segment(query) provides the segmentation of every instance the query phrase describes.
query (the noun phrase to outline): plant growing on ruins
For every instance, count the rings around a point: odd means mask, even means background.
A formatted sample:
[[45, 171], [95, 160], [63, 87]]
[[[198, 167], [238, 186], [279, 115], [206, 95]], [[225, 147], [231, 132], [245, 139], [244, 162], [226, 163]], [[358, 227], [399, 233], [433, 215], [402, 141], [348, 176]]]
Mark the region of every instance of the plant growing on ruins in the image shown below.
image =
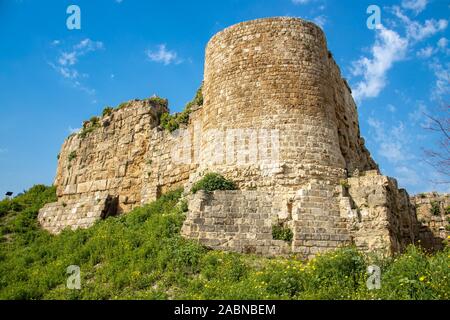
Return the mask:
[[440, 211], [441, 211], [439, 202], [435, 201], [433, 201], [429, 204], [431, 205], [430, 209], [430, 213], [435, 216], [439, 216], [440, 215]]
[[282, 224], [276, 224], [272, 226], [272, 236], [274, 240], [282, 240], [287, 242], [291, 242], [293, 238], [293, 233], [291, 229], [287, 227]]
[[342, 179], [341, 181], [340, 179], [340, 184], [342, 187], [347, 189], [350, 188], [350, 185], [347, 179]]
[[128, 102], [122, 102], [124, 103], [120, 103], [117, 108], [119, 110], [125, 107], [130, 103]]
[[146, 99], [150, 104], [155, 105], [162, 107], [168, 108], [168, 100], [157, 96], [155, 96], [147, 99]]
[[114, 109], [111, 107], [107, 106], [103, 109], [102, 114], [103, 117], [111, 115]]
[[162, 114], [160, 119], [160, 123], [162, 127], [170, 132], [177, 130], [182, 124], [188, 124], [189, 120], [190, 112], [191, 114], [193, 106], [199, 106], [203, 105], [203, 101], [202, 86], [197, 90], [195, 98], [187, 104], [182, 112], [171, 115], [172, 114], [166, 113]]
[[450, 206], [447, 206], [445, 209], [445, 215], [450, 215]]
[[77, 155], [76, 151], [73, 151], [69, 153], [68, 158], [68, 162], [70, 162], [74, 160], [75, 158], [76, 160]]
[[83, 127], [79, 133], [78, 132], [78, 136], [82, 139], [83, 139], [90, 133], [94, 131], [98, 128], [100, 127], [100, 122], [98, 117], [94, 116], [88, 121], [84, 121], [83, 123]]
[[203, 178], [198, 181], [192, 186], [191, 190], [194, 194], [200, 190], [203, 190], [207, 192], [212, 192], [216, 190], [236, 190], [236, 186], [235, 183], [227, 179], [221, 175], [216, 173], [207, 173]]

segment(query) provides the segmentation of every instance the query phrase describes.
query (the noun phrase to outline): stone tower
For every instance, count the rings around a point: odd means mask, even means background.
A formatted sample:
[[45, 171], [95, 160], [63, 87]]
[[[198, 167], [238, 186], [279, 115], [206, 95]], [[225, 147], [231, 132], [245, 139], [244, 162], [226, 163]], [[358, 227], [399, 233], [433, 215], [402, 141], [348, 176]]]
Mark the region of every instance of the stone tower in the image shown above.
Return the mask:
[[[268, 167], [276, 172], [283, 170], [284, 174], [272, 178], [271, 186], [295, 188], [312, 178], [324, 178], [338, 180], [346, 177], [344, 172], [352, 172], [356, 169], [362, 171], [378, 168], [366, 150], [360, 135], [356, 108], [347, 85], [327, 48], [325, 36], [322, 30], [310, 22], [293, 18], [273, 18], [255, 20], [234, 25], [215, 35], [207, 45], [206, 52], [202, 130], [205, 136], [202, 142], [200, 166], [227, 172], [227, 166], [237, 176], [235, 163], [239, 162], [238, 155], [228, 155], [235, 150], [226, 146], [227, 141], [216, 133], [226, 133], [233, 129], [242, 129], [240, 151], [247, 145], [249, 152], [254, 157], [247, 160], [248, 166], [240, 166], [247, 170], [249, 166], [258, 178], [254, 178], [255, 186], [267, 186], [267, 175], [260, 172]], [[261, 130], [273, 137], [270, 133], [278, 134], [277, 157], [269, 164], [258, 156], [267, 150], [254, 150], [255, 146], [267, 148], [256, 130]], [[214, 158], [214, 150], [223, 150], [222, 159]], [[207, 134], [212, 129], [214, 134]], [[245, 130], [254, 131], [246, 134]]]
[[[189, 209], [181, 234], [212, 248], [269, 255], [297, 253], [309, 258], [319, 252], [352, 243], [363, 249], [394, 253], [421, 238], [421, 233], [415, 210], [405, 190], [399, 190], [395, 180], [381, 175], [365, 146], [359, 130], [357, 109], [348, 86], [328, 49], [323, 31], [312, 23], [300, 19], [283, 17], [253, 20], [232, 26], [216, 34], [207, 44], [203, 89], [204, 105], [195, 107], [189, 117], [189, 124], [172, 134], [160, 126], [160, 115], [168, 110], [153, 100], [131, 101], [90, 124], [85, 132], [66, 139], [61, 150], [55, 182], [58, 192], [58, 202], [46, 206], [38, 213], [41, 226], [56, 234], [65, 228], [88, 227], [98, 220], [117, 213], [125, 213], [156, 198], [166, 191], [176, 187], [184, 186]], [[188, 189], [206, 172], [218, 172], [237, 183], [240, 190], [190, 194]], [[290, 239], [276, 239], [274, 228], [290, 230]]]

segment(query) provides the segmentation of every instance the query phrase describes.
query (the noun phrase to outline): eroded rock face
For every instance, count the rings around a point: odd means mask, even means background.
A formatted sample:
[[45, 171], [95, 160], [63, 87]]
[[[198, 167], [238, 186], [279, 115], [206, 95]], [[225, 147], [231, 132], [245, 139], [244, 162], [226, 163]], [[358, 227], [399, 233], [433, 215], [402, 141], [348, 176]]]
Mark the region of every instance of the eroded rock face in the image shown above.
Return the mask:
[[[416, 199], [411, 202], [406, 191], [398, 189], [396, 180], [381, 175], [360, 135], [357, 110], [349, 88], [327, 47], [325, 36], [320, 28], [309, 22], [292, 18], [268, 18], [237, 24], [215, 35], [207, 45], [203, 91], [203, 106], [194, 107], [187, 125], [172, 133], [160, 128], [160, 115], [169, 110], [148, 100], [133, 101], [98, 120], [95, 127], [67, 139], [61, 150], [55, 182], [59, 198], [57, 203], [48, 205], [40, 211], [39, 220], [44, 228], [56, 233], [67, 227], [87, 227], [107, 215], [125, 213], [136, 207], [153, 200], [166, 191], [181, 186], [186, 190], [206, 172], [217, 172], [234, 181], [240, 190], [188, 195], [189, 210], [182, 232], [184, 236], [216, 249], [274, 255], [294, 253], [310, 257], [318, 253], [352, 243], [365, 250], [375, 250], [390, 254], [404, 249], [406, 245], [426, 238], [424, 228], [433, 234], [433, 241], [427, 241], [433, 249], [444, 235], [441, 229], [447, 220], [425, 217], [429, 223], [419, 224], [414, 204], [427, 206]], [[280, 225], [290, 230], [291, 236], [289, 241], [273, 239], [273, 228]]]

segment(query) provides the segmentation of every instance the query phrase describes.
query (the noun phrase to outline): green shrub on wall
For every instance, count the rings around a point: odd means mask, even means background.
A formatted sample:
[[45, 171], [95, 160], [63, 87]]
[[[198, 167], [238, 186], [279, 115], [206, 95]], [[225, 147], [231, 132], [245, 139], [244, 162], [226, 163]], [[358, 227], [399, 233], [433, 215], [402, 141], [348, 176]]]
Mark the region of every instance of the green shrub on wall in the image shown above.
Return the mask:
[[76, 151], [73, 151], [69, 153], [68, 157], [68, 161], [70, 162], [75, 159], [76, 159], [77, 156]]
[[194, 194], [199, 190], [203, 190], [207, 192], [212, 192], [216, 190], [236, 190], [236, 186], [235, 183], [225, 178], [221, 175], [216, 173], [208, 173], [200, 180], [194, 184], [191, 190]]
[[168, 113], [164, 113], [161, 117], [160, 122], [162, 127], [168, 131], [172, 132], [179, 129], [180, 125], [184, 124], [188, 124], [189, 120], [190, 112], [191, 114], [193, 106], [199, 106], [203, 105], [202, 85], [197, 91], [196, 95], [191, 102], [187, 103], [183, 111], [172, 115]]
[[434, 201], [433, 201], [429, 204], [431, 205], [430, 212], [431, 214], [435, 216], [439, 216], [440, 214], [440, 204], [438, 202]]
[[291, 229], [281, 224], [277, 224], [272, 226], [272, 236], [274, 240], [282, 240], [287, 242], [291, 242], [293, 239], [293, 233]]

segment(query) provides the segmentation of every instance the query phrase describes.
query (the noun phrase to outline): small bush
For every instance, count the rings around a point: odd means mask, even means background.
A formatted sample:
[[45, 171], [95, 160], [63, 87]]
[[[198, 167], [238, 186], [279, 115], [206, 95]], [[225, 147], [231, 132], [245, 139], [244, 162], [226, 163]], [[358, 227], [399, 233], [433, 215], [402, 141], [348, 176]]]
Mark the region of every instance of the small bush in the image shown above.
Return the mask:
[[122, 102], [124, 103], [120, 103], [117, 108], [119, 110], [129, 105], [129, 102]]
[[150, 104], [166, 108], [168, 107], [168, 100], [160, 97], [152, 97], [147, 99], [146, 99]]
[[186, 104], [185, 108], [182, 112], [171, 115], [172, 114], [166, 113], [162, 114], [160, 120], [160, 125], [165, 129], [170, 132], [172, 132], [179, 129], [180, 125], [184, 124], [188, 124], [190, 115], [194, 106], [199, 106], [203, 105], [202, 85], [197, 91], [196, 95], [193, 100]]
[[430, 209], [430, 213], [435, 216], [439, 216], [441, 211], [439, 202], [433, 201], [429, 204], [431, 205]]
[[111, 115], [114, 109], [111, 107], [108, 106], [104, 108], [102, 112], [102, 115], [103, 117]]
[[200, 180], [194, 184], [191, 190], [194, 194], [199, 190], [203, 190], [207, 192], [212, 192], [216, 190], [236, 190], [236, 186], [234, 182], [228, 180], [221, 175], [216, 173], [208, 173]]
[[344, 179], [340, 180], [340, 185], [343, 187], [347, 189], [350, 188], [350, 185], [347, 179]]
[[281, 224], [277, 224], [279, 225], [273, 225], [272, 228], [272, 236], [274, 240], [282, 240], [287, 242], [291, 242], [293, 238], [293, 233], [291, 229]]
[[91, 126], [95, 126], [99, 125], [99, 118], [97, 116], [93, 116], [89, 121], [91, 124]]
[[450, 206], [447, 206], [445, 209], [445, 215], [450, 215]]
[[68, 157], [68, 161], [70, 162], [74, 160], [75, 158], [76, 160], [77, 155], [76, 151], [73, 151], [69, 153]]
[[89, 120], [91, 121], [86, 121], [83, 123], [83, 127], [81, 131], [78, 134], [78, 136], [82, 139], [86, 138], [88, 134], [89, 134], [101, 126], [100, 125], [99, 118], [97, 117], [93, 117]]

